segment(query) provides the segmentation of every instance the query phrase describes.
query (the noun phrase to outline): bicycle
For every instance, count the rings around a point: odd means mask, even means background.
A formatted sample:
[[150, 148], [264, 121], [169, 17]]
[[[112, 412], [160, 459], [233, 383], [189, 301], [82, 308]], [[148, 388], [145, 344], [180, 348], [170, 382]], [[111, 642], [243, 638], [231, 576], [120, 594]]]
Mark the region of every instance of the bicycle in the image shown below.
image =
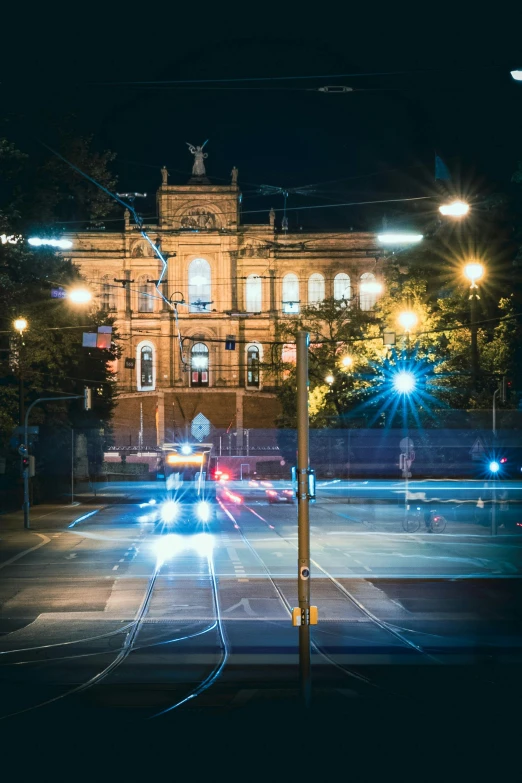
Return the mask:
[[444, 516], [437, 513], [433, 508], [428, 511], [423, 511], [420, 507], [416, 507], [414, 511], [407, 512], [403, 518], [402, 525], [405, 532], [412, 533], [418, 531], [421, 525], [421, 521], [424, 520], [427, 532], [438, 533], [443, 532], [446, 527], [447, 522]]

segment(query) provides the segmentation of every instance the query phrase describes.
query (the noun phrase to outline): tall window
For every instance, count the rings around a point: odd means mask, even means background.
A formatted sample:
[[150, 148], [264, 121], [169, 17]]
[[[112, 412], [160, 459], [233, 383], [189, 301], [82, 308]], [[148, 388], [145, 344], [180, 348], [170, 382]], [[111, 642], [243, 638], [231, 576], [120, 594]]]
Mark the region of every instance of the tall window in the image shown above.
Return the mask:
[[116, 292], [115, 284], [108, 274], [101, 278], [101, 284], [100, 299], [101, 309], [105, 311], [111, 311], [116, 309], [116, 297], [115, 290]]
[[211, 270], [210, 265], [205, 259], [197, 258], [190, 263], [188, 273], [188, 289], [190, 312], [197, 312], [202, 313], [211, 311]]
[[318, 273], [313, 273], [308, 280], [308, 304], [313, 306], [322, 302], [325, 297], [325, 281], [324, 276]]
[[340, 302], [345, 306], [349, 305], [351, 297], [351, 292], [350, 277], [345, 273], [338, 273], [334, 279], [334, 299]]
[[367, 272], [362, 274], [360, 278], [359, 294], [359, 301], [361, 310], [368, 311], [372, 309], [377, 301], [378, 286], [374, 273]]
[[154, 298], [156, 294], [154, 284], [147, 282], [147, 276], [140, 278], [138, 286], [138, 312], [145, 313], [153, 312], [154, 308]]
[[299, 280], [296, 274], [290, 273], [283, 278], [282, 293], [282, 308], [283, 312], [288, 314], [299, 313]]
[[191, 355], [191, 385], [199, 387], [209, 386], [209, 351], [207, 346], [202, 343], [195, 343], [192, 348]]
[[252, 387], [259, 387], [260, 383], [260, 371], [259, 371], [260, 355], [259, 346], [249, 346], [247, 350], [247, 386]]
[[261, 312], [262, 308], [262, 280], [260, 276], [255, 274], [250, 274], [246, 280], [246, 312]]
[[153, 344], [148, 341], [142, 341], [137, 347], [137, 387], [139, 391], [150, 391], [155, 389], [155, 352]]

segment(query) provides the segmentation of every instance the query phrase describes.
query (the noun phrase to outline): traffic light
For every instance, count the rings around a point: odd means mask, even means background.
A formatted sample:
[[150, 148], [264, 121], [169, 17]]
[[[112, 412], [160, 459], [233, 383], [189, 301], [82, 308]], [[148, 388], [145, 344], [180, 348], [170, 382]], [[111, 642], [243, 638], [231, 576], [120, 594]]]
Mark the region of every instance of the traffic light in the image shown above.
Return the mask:
[[84, 410], [88, 411], [89, 410], [91, 409], [92, 405], [92, 389], [88, 387], [85, 387], [84, 392]]
[[23, 455], [22, 458], [22, 472], [28, 471], [28, 477], [30, 478], [35, 476], [35, 457], [31, 455]]

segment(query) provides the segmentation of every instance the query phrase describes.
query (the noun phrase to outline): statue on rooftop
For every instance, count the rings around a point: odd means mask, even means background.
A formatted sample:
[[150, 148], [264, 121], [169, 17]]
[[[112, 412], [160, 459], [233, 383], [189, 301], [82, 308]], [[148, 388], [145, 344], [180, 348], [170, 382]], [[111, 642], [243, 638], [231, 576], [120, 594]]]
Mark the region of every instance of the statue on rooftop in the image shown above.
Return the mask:
[[167, 186], [168, 182], [168, 172], [166, 166], [164, 165], [161, 170], [162, 180], [162, 184]]
[[204, 147], [208, 141], [207, 139], [202, 146], [195, 146], [189, 143], [187, 143], [189, 150], [194, 156], [194, 162], [192, 170], [192, 177], [206, 177], [206, 172], [204, 163], [204, 159], [208, 158], [208, 153], [204, 153], [203, 150]]

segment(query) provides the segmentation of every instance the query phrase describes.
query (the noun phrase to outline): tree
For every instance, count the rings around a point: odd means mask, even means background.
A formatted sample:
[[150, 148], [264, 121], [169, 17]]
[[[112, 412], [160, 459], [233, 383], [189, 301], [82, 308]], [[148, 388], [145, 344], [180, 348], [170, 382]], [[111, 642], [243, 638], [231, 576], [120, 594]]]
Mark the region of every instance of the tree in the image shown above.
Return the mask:
[[[39, 396], [82, 395], [86, 384], [94, 389], [95, 404], [90, 412], [83, 412], [81, 401], [51, 403], [35, 407], [30, 422], [40, 426], [39, 440], [33, 444], [37, 460], [37, 474], [36, 487], [42, 490], [58, 489], [56, 481], [50, 479], [68, 474], [70, 462], [70, 427], [84, 429], [92, 450], [99, 450], [100, 430], [110, 437], [110, 419], [114, 403], [115, 384], [110, 365], [118, 355], [116, 334], [110, 350], [86, 349], [82, 347], [82, 332], [96, 329], [98, 325], [111, 323], [105, 314], [92, 309], [87, 312], [76, 309], [68, 300], [51, 298], [51, 290], [60, 286], [66, 289], [73, 284], [82, 281], [79, 271], [70, 261], [45, 248], [34, 249], [26, 241], [27, 213], [18, 208], [26, 209], [31, 194], [17, 192], [16, 184], [5, 190], [0, 217], [0, 232], [12, 240], [0, 243], [0, 424], [0, 453], [7, 461], [6, 475], [2, 477], [4, 492], [19, 479], [19, 463], [13, 431], [19, 420], [19, 379], [22, 374], [26, 407]], [[26, 160], [14, 146], [4, 141], [0, 145], [0, 181], [4, 170], [7, 177], [14, 177]], [[29, 326], [20, 337], [13, 328], [13, 320], [20, 315], [27, 319]]]

